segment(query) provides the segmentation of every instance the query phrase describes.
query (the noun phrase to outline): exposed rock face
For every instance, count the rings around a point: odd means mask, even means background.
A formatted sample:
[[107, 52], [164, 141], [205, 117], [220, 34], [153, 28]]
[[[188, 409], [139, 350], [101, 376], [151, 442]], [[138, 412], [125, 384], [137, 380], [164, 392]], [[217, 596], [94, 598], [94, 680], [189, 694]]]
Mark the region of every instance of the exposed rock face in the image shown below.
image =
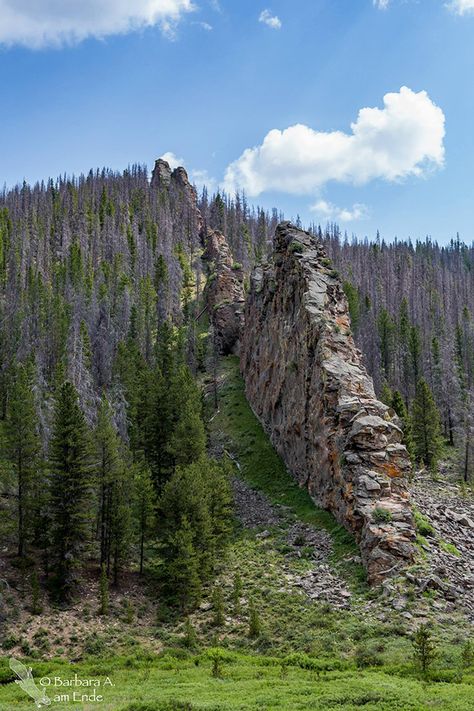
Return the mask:
[[216, 230], [208, 230], [206, 242], [206, 248], [201, 258], [208, 262], [210, 274], [206, 288], [205, 298], [209, 315], [215, 331], [216, 347], [221, 354], [238, 353], [240, 344], [239, 340], [243, 325], [245, 298], [243, 284], [243, 274], [240, 265], [234, 263], [229, 246], [223, 234]]
[[274, 263], [256, 270], [247, 302], [241, 349], [241, 367], [245, 380], [248, 400], [271, 436], [272, 442], [301, 486], [305, 486], [317, 504], [331, 511], [339, 522], [356, 535], [370, 583], [378, 583], [413, 560], [415, 531], [406, 482], [410, 464], [395, 414], [376, 398], [373, 387], [351, 335], [347, 302], [337, 274], [331, 271], [324, 250], [311, 235], [284, 222], [276, 231]]
[[156, 189], [167, 189], [170, 185], [172, 172], [168, 163], [164, 160], [160, 158], [156, 160], [151, 180], [151, 186]]

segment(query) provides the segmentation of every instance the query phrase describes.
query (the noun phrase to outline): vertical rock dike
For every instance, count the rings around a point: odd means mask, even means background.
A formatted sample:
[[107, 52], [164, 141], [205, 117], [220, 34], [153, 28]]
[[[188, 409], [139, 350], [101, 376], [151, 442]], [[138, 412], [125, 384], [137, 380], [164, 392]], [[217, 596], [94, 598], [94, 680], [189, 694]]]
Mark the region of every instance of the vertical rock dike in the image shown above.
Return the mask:
[[362, 363], [362, 357], [352, 338], [347, 301], [337, 274], [331, 268], [323, 248], [313, 236], [294, 227], [289, 223], [283, 223], [276, 229], [273, 263], [256, 269], [247, 301], [241, 341], [241, 368], [245, 381], [247, 398], [270, 436], [275, 447], [300, 485], [306, 487], [316, 504], [332, 512], [338, 522], [355, 535], [370, 584], [377, 584], [413, 561], [415, 532], [406, 479], [410, 469], [410, 463], [396, 415], [376, 398], [372, 381]]

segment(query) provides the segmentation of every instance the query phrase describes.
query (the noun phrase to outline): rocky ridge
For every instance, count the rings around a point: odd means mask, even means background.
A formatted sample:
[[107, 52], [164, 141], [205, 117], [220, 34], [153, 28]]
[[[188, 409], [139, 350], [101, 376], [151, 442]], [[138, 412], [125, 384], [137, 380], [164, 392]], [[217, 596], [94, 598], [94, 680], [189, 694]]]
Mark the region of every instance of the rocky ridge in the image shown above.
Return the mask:
[[362, 357], [351, 336], [347, 302], [338, 276], [331, 268], [323, 248], [313, 236], [294, 227], [289, 223], [282, 223], [275, 234], [273, 263], [257, 268], [253, 276], [245, 312], [246, 327], [242, 330], [241, 369], [245, 380], [247, 398], [269, 434], [275, 447], [301, 486], [305, 486], [317, 504], [333, 513], [337, 520], [356, 536], [370, 583], [379, 583], [386, 577], [396, 573], [413, 561], [415, 532], [406, 478], [410, 470], [410, 462], [395, 413], [376, 398], [372, 382], [362, 363]]

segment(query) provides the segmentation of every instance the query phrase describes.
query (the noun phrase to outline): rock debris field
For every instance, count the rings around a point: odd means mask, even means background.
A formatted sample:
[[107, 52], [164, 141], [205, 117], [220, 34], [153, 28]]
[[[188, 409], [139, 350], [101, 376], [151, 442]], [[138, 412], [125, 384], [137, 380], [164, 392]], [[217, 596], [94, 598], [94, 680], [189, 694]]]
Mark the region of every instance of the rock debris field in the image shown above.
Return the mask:
[[[331, 536], [325, 531], [304, 523], [294, 521], [287, 507], [272, 504], [264, 494], [252, 488], [242, 480], [235, 478], [233, 482], [234, 499], [237, 518], [246, 529], [264, 529], [256, 535], [261, 540], [273, 536], [283, 537], [288, 549], [285, 554], [284, 575], [283, 581], [288, 589], [298, 589], [311, 599], [329, 603], [335, 609], [348, 609], [350, 605], [351, 593], [348, 589], [344, 580], [330, 568], [329, 559], [332, 549]], [[302, 557], [304, 553], [311, 565], [310, 569], [300, 573], [295, 571], [295, 567], [291, 562]]]
[[[237, 518], [246, 529], [260, 529], [256, 536], [260, 539], [279, 538], [285, 545], [282, 585], [294, 592], [298, 590], [311, 600], [330, 604], [333, 609], [347, 610], [357, 608], [382, 620], [391, 609], [401, 615], [410, 626], [431, 618], [461, 613], [469, 622], [474, 623], [474, 501], [461, 495], [459, 486], [444, 482], [439, 482], [426, 475], [419, 475], [411, 487], [412, 503], [434, 531], [425, 530], [419, 540], [420, 555], [416, 564], [408, 569], [405, 576], [386, 580], [379, 596], [360, 605], [360, 601], [351, 592], [343, 576], [338, 574], [331, 562], [332, 542], [329, 532], [295, 520], [290, 510], [286, 506], [273, 505], [264, 494], [237, 477], [232, 481]], [[294, 561], [303, 557], [308, 560], [309, 570], [296, 571]]]

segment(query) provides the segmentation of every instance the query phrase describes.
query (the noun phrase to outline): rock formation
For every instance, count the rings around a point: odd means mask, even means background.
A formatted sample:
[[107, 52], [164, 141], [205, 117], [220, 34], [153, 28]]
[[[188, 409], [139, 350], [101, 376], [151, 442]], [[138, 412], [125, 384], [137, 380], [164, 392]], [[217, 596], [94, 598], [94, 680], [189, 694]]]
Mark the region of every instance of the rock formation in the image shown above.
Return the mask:
[[273, 263], [255, 270], [247, 302], [241, 348], [241, 368], [245, 379], [247, 398], [270, 435], [275, 447], [301, 486], [305, 486], [318, 505], [332, 512], [338, 521], [355, 535], [370, 582], [376, 584], [413, 561], [415, 532], [406, 481], [411, 465], [402, 441], [402, 432], [395, 414], [375, 397], [373, 385], [351, 335], [347, 302], [338, 276], [331, 268], [323, 248], [313, 236], [284, 223], [277, 228]]
[[206, 288], [205, 299], [210, 319], [215, 331], [215, 339], [217, 350], [222, 354], [239, 353], [239, 340], [243, 325], [244, 305], [245, 301], [243, 283], [243, 275], [241, 265], [234, 263], [229, 246], [223, 234], [216, 230], [208, 230], [205, 250], [202, 257], [208, 264], [209, 276]]
[[161, 158], [156, 160], [151, 179], [151, 186], [159, 193], [169, 196], [173, 202], [175, 209], [174, 220], [179, 223], [186, 226], [189, 233], [196, 234], [202, 238], [203, 220], [198, 205], [197, 193], [195, 188], [190, 182], [186, 170], [182, 167], [177, 167], [172, 171], [168, 162]]

